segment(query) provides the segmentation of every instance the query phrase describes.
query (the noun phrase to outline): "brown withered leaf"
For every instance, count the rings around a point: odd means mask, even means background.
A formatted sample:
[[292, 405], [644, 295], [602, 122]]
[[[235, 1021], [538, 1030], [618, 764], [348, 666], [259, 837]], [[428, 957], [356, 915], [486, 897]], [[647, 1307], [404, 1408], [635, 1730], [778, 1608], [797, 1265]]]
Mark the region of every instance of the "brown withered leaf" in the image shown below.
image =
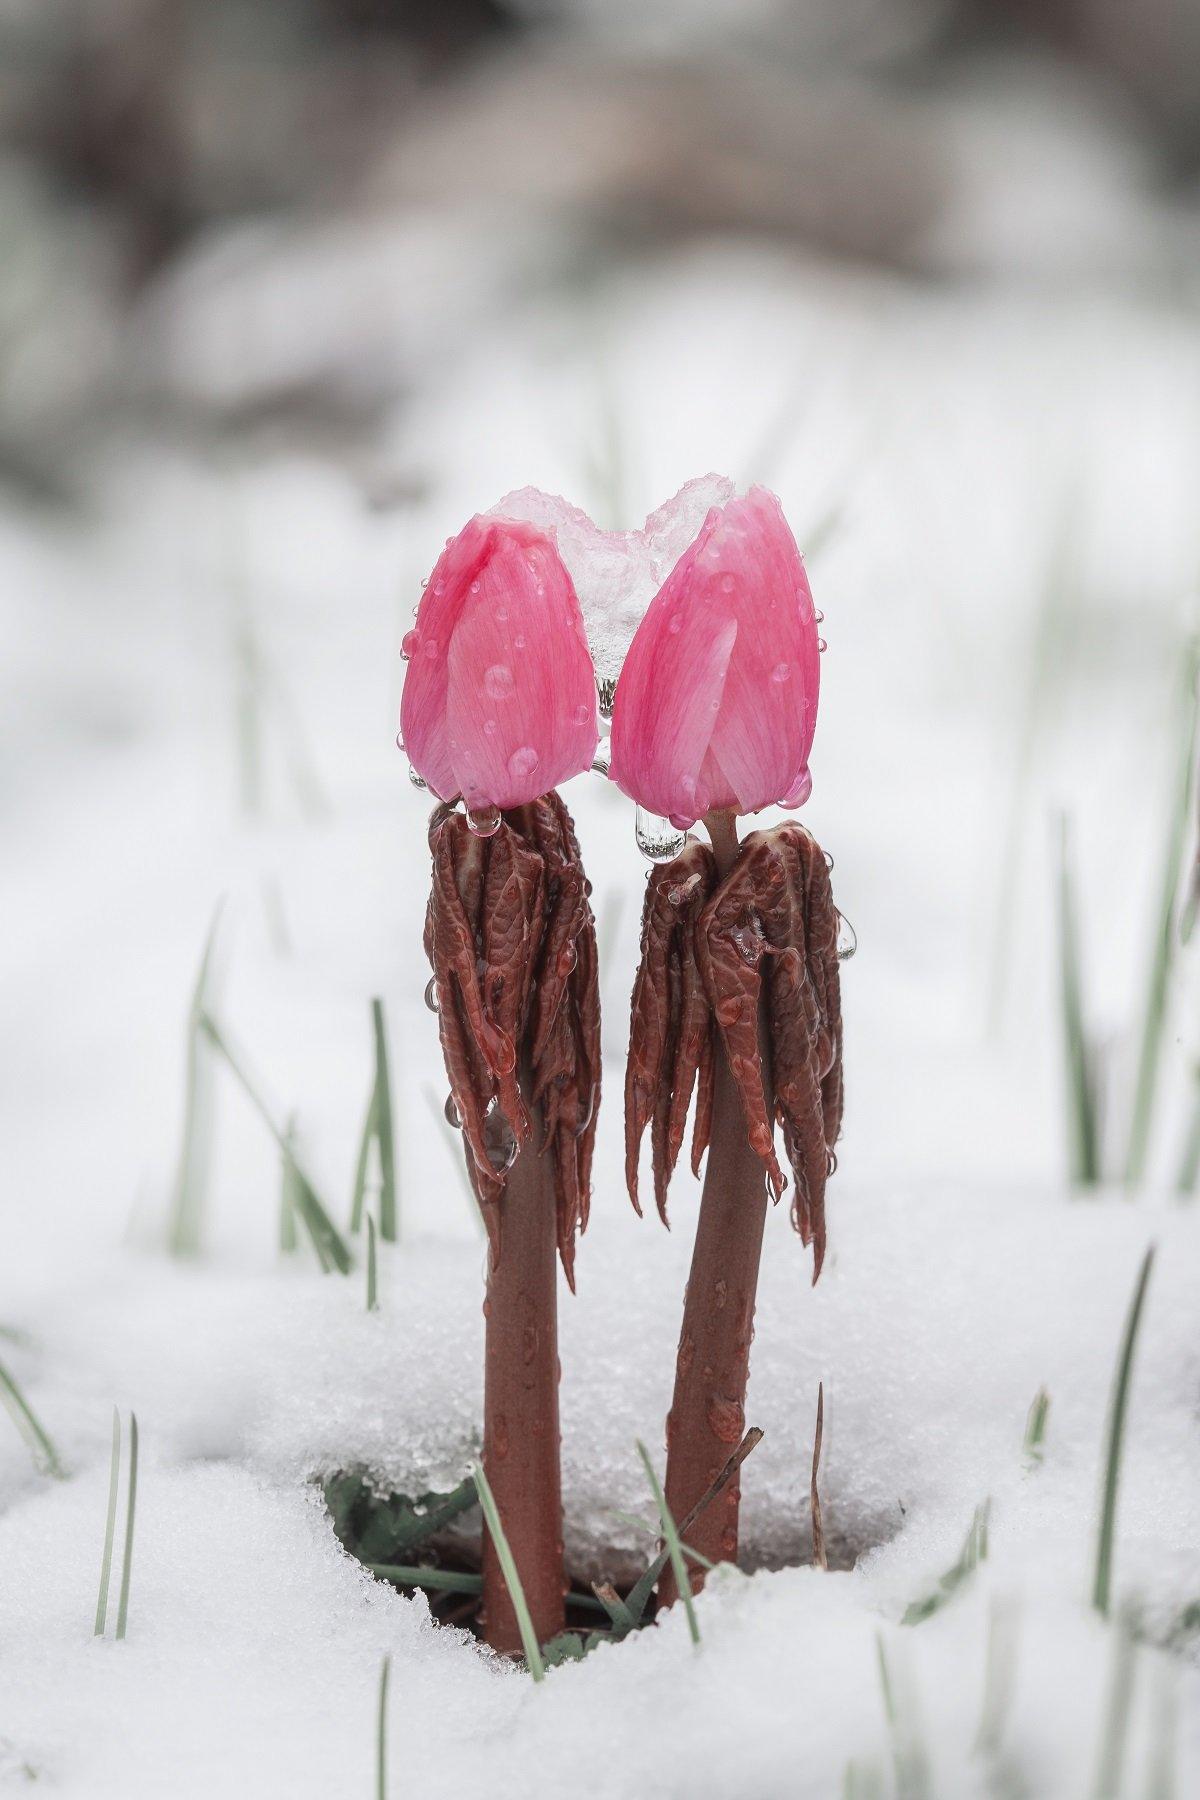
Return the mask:
[[507, 815], [493, 836], [478, 837], [460, 812], [439, 806], [430, 824], [433, 879], [423, 938], [435, 979], [441, 1040], [451, 1091], [462, 1125], [469, 1172], [488, 1232], [493, 1261], [500, 1259], [506, 1172], [536, 1137], [530, 1107], [542, 1112], [542, 1152], [553, 1162], [559, 1253], [572, 1286], [575, 1236], [586, 1224], [600, 1079], [600, 1020], [594, 924], [571, 819], [558, 795], [554, 793]]
[[[761, 1159], [776, 1199], [787, 1185], [774, 1147], [774, 1125], [778, 1121], [794, 1180], [792, 1219], [805, 1244], [813, 1245], [815, 1281], [825, 1253], [824, 1192], [842, 1119], [842, 1030], [837, 952], [838, 917], [823, 854], [806, 829], [792, 822], [747, 836], [731, 873], [718, 883], [711, 851], [693, 841], [673, 863], [656, 869], [650, 878], [643, 921], [642, 958], [634, 990], [626, 1098], [626, 1174], [636, 1207], [638, 1149], [647, 1124], [652, 1126], [655, 1192], [664, 1220], [667, 1185], [676, 1163], [693, 1087], [698, 1084], [693, 1170], [709, 1141], [717, 1036], [740, 1092], [749, 1142]], [[759, 1015], [770, 1066], [764, 1073]]]

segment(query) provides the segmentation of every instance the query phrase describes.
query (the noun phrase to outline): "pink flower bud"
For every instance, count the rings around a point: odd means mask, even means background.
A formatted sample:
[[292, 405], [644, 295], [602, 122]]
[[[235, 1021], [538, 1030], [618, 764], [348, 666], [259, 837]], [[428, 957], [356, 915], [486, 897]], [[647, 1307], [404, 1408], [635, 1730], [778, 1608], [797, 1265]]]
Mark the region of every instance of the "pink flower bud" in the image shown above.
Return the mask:
[[532, 524], [505, 518], [476, 516], [447, 545], [431, 575], [403, 651], [408, 662], [401, 707], [401, 737], [413, 768], [443, 801], [462, 795], [470, 810], [524, 805], [591, 765], [598, 739], [598, 711], [594, 675], [576, 592], [551, 535]]
[[684, 828], [713, 809], [752, 813], [771, 803], [802, 804], [811, 789], [807, 763], [815, 728], [819, 682], [819, 642], [811, 593], [798, 548], [775, 496], [758, 486], [708, 513], [700, 532], [672, 570], [635, 633], [616, 690], [612, 727], [611, 779], [642, 806]]

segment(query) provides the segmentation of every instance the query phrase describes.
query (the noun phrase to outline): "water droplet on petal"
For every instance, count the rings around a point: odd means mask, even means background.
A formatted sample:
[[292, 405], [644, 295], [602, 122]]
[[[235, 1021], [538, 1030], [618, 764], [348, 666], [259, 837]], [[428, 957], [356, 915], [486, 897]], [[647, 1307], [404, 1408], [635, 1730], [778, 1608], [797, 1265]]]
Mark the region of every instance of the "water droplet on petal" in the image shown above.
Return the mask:
[[497, 728], [497, 720], [489, 718], [485, 721], [483, 726], [484, 734], [490, 737], [496, 734]]
[[398, 732], [395, 740], [397, 749], [403, 752], [405, 748], [402, 733]]
[[448, 1124], [455, 1129], [461, 1129], [462, 1120], [452, 1093], [447, 1095], [443, 1111]]
[[650, 813], [639, 805], [636, 810], [635, 830], [638, 847], [642, 854], [653, 863], [665, 863], [674, 860], [684, 846], [686, 834], [671, 824], [669, 820]]
[[824, 622], [825, 618], [824, 611], [817, 609], [814, 614], [815, 622], [819, 625]]
[[480, 592], [481, 584], [478, 579], [471, 582], [469, 590], [471, 594], [477, 594]]
[[424, 643], [424, 653], [430, 659], [435, 659], [439, 653], [439, 646], [436, 639], [430, 638]]
[[591, 767], [592, 771], [605, 776], [609, 774], [611, 759], [611, 743], [609, 738], [603, 737], [599, 742], [596, 749]]
[[515, 648], [519, 650], [526, 646], [526, 639], [524, 635], [519, 634], [514, 636], [513, 643]]
[[683, 615], [681, 609], [677, 609], [670, 618], [668, 624], [668, 630], [670, 634], [676, 635], [681, 631], [683, 623]]
[[792, 666], [788, 661], [782, 661], [773, 667], [771, 678], [775, 684], [784, 684], [791, 678]]
[[827, 649], [827, 641], [822, 637], [818, 637], [817, 643], [818, 653], [824, 653]]
[[727, 594], [734, 592], [735, 583], [733, 577], [727, 574], [721, 578], [720, 585], [721, 591]]
[[408, 772], [409, 781], [413, 786], [419, 790], [426, 790], [428, 784], [420, 775], [414, 767], [410, 764]]
[[431, 976], [424, 990], [424, 1002], [427, 1008], [436, 1014], [439, 1010], [438, 1003], [436, 978]]
[[581, 702], [573, 710], [573, 722], [581, 725], [588, 723], [593, 716], [593, 704], [586, 702]]
[[433, 590], [436, 596], [444, 592], [445, 586], [445, 580], [440, 578], [434, 583]]
[[508, 759], [508, 771], [514, 780], [523, 781], [533, 775], [539, 765], [540, 759], [536, 750], [532, 746], [524, 745], [515, 750]]
[[469, 830], [475, 835], [481, 837], [490, 837], [498, 831], [502, 822], [499, 809], [491, 805], [486, 805], [482, 807], [469, 808], [466, 815]]
[[794, 783], [781, 798], [780, 805], [786, 807], [797, 807], [806, 803], [812, 793], [812, 779], [810, 770], [806, 766], [800, 773]]
[[483, 679], [483, 685], [487, 696], [496, 701], [502, 701], [511, 697], [516, 689], [512, 670], [507, 664], [499, 663], [487, 667]]
[[502, 622], [506, 621], [509, 615], [507, 607], [497, 607], [495, 614], [497, 621]]
[[402, 639], [401, 650], [401, 659], [407, 662], [415, 655], [420, 643], [420, 635], [415, 629], [407, 632]]
[[854, 928], [848, 919], [838, 911], [839, 924], [836, 945], [836, 954], [839, 962], [846, 962], [853, 957], [857, 949], [857, 937]]

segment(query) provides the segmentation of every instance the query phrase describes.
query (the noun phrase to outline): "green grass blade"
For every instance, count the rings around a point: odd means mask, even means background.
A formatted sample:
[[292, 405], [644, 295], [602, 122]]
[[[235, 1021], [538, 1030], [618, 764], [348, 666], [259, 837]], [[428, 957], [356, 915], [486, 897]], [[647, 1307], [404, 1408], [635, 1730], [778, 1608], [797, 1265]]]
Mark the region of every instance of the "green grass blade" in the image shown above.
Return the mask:
[[1058, 822], [1058, 940], [1060, 975], [1060, 999], [1066, 1080], [1070, 1179], [1077, 1187], [1094, 1185], [1100, 1180], [1100, 1160], [1092, 1057], [1084, 1022], [1081, 962], [1067, 818], [1060, 814]]
[[377, 1282], [376, 1237], [374, 1219], [368, 1214], [367, 1223], [366, 1307], [369, 1312], [378, 1311]]
[[1155, 1245], [1150, 1245], [1142, 1261], [1126, 1320], [1114, 1381], [1109, 1416], [1101, 1517], [1092, 1597], [1095, 1608], [1103, 1616], [1109, 1616], [1118, 1492], [1124, 1433], [1134, 1355], [1147, 1287], [1155, 1253]]
[[973, 1753], [993, 1762], [999, 1755], [1016, 1688], [1017, 1644], [1017, 1612], [1012, 1604], [993, 1599], [989, 1611], [983, 1693], [980, 1720]]
[[700, 1644], [700, 1631], [682, 1544], [675, 1523], [660, 1482], [643, 1442], [639, 1439], [635, 1442], [660, 1515], [662, 1535], [665, 1540], [679, 1596], [685, 1608], [689, 1632], [694, 1645]]
[[119, 1410], [114, 1406], [113, 1411], [109, 1486], [103, 1554], [93, 1635], [102, 1636], [106, 1627], [109, 1589], [116, 1520], [121, 1448], [121, 1433]]
[[136, 1414], [130, 1413], [130, 1423], [128, 1488], [124, 1547], [116, 1632], [116, 1639], [123, 1640], [126, 1635], [134, 1540], [138, 1467], [138, 1430]]
[[942, 1575], [935, 1589], [907, 1607], [901, 1619], [901, 1625], [911, 1626], [921, 1623], [942, 1609], [974, 1572], [980, 1562], [986, 1560], [988, 1553], [988, 1534], [991, 1504], [989, 1498], [976, 1508], [961, 1552], [955, 1564]]
[[4, 1365], [0, 1363], [0, 1402], [6, 1407], [22, 1435], [29, 1445], [35, 1461], [45, 1473], [57, 1479], [65, 1479], [66, 1472], [51, 1438], [28, 1402], [15, 1380]]
[[1177, 1672], [1172, 1661], [1162, 1657], [1158, 1662], [1153, 1707], [1152, 1725], [1149, 1735], [1149, 1765], [1144, 1791], [1145, 1800], [1176, 1800], [1177, 1787], [1176, 1774], [1178, 1733]]
[[295, 1166], [295, 1149], [296, 1139], [295, 1120], [293, 1116], [288, 1122], [285, 1133], [288, 1149], [281, 1159], [279, 1235], [281, 1252], [285, 1254], [294, 1253], [298, 1247]]
[[211, 919], [188, 1012], [186, 1039], [184, 1112], [168, 1229], [168, 1249], [174, 1257], [198, 1256], [202, 1246], [202, 1231], [211, 1156], [211, 1109], [209, 1049], [201, 1028], [201, 1018], [207, 1008], [218, 929], [224, 904], [223, 899], [218, 902]]
[[482, 1575], [468, 1571], [444, 1570], [419, 1566], [369, 1563], [365, 1565], [375, 1577], [403, 1587], [418, 1587], [440, 1592], [476, 1595], [482, 1593]]
[[[761, 1428], [753, 1426], [746, 1431], [741, 1442], [701, 1498], [678, 1525], [679, 1535], [689, 1530], [692, 1524], [725, 1487], [747, 1457], [764, 1437]], [[639, 1624], [655, 1587], [670, 1558], [669, 1548], [664, 1548], [652, 1561], [626, 1597], [624, 1604], [635, 1625]]]
[[534, 1681], [539, 1683], [544, 1677], [544, 1665], [516, 1564], [502, 1524], [494, 1496], [482, 1466], [478, 1463], [473, 1471], [480, 1504], [516, 1615], [527, 1666]]
[[365, 1113], [356, 1162], [353, 1186], [349, 1230], [352, 1235], [356, 1235], [362, 1230], [371, 1145], [376, 1136], [376, 1088], [373, 1084]]
[[1117, 1621], [1114, 1634], [1111, 1674], [1104, 1712], [1093, 1792], [1094, 1800], [1117, 1800], [1122, 1790], [1122, 1779], [1136, 1669], [1133, 1631], [1128, 1619], [1122, 1618]]
[[1200, 643], [1200, 636], [1188, 644], [1184, 662], [1182, 703], [1179, 710], [1178, 759], [1172, 803], [1168, 815], [1146, 990], [1146, 1004], [1142, 1029], [1125, 1172], [1127, 1185], [1138, 1186], [1145, 1174], [1158, 1087], [1169, 1000], [1170, 980], [1176, 954], [1176, 916], [1190, 816], [1197, 728]]
[[1026, 1461], [1032, 1465], [1041, 1464], [1044, 1454], [1044, 1441], [1050, 1405], [1050, 1396], [1043, 1386], [1036, 1393], [1028, 1411], [1023, 1442], [1023, 1453]]
[[352, 1266], [350, 1252], [309, 1179], [296, 1159], [286, 1133], [278, 1125], [265, 1101], [247, 1073], [243, 1060], [233, 1050], [226, 1032], [207, 1011], [201, 1014], [201, 1028], [221, 1055], [290, 1166], [294, 1185], [293, 1194], [296, 1210], [309, 1235], [323, 1270], [334, 1268], [346, 1275]]
[[387, 1700], [390, 1670], [390, 1655], [385, 1655], [381, 1665], [378, 1704], [376, 1755], [376, 1800], [387, 1800]]
[[379, 1232], [385, 1242], [395, 1242], [398, 1238], [398, 1205], [396, 1181], [395, 1154], [389, 1065], [383, 1003], [377, 996], [372, 1001], [372, 1015], [375, 1052], [375, 1088], [374, 1099], [375, 1127], [379, 1150], [381, 1177], [379, 1204]]
[[1195, 1194], [1200, 1177], [1200, 1064], [1193, 1072], [1193, 1087], [1190, 1116], [1176, 1181], [1176, 1189], [1181, 1196], [1189, 1197]]
[[922, 1731], [911, 1695], [901, 1704], [901, 1695], [892, 1676], [882, 1635], [877, 1634], [876, 1641], [879, 1677], [885, 1713], [891, 1739], [897, 1800], [925, 1800], [930, 1792], [929, 1764]]

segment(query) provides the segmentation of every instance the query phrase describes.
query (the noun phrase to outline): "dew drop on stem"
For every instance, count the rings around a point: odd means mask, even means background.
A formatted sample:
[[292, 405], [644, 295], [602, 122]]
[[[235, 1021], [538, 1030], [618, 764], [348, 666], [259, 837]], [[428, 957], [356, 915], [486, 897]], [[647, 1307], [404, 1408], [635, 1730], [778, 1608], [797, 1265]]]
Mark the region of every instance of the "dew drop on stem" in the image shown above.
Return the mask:
[[849, 961], [854, 955], [857, 949], [857, 937], [854, 928], [848, 919], [839, 910], [838, 915], [839, 923], [836, 944], [836, 954], [839, 962]]
[[443, 1111], [448, 1124], [454, 1129], [461, 1129], [462, 1120], [452, 1093], [447, 1095]]
[[438, 1013], [439, 1009], [437, 994], [436, 978], [431, 976], [424, 990], [424, 1003], [431, 1012]]
[[636, 810], [635, 830], [638, 847], [642, 854], [653, 863], [666, 863], [674, 860], [680, 853], [686, 841], [686, 832], [672, 825], [670, 821], [647, 811], [639, 805]]

